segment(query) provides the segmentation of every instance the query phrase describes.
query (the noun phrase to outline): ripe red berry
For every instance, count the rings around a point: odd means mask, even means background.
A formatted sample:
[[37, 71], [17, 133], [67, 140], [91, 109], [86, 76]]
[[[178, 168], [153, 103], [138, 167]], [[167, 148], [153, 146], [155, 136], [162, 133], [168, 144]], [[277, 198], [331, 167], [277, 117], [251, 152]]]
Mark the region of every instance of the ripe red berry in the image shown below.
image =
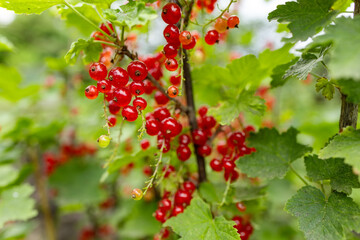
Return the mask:
[[211, 30], [207, 32], [205, 36], [205, 42], [209, 45], [213, 45], [219, 41], [219, 33], [215, 30]]
[[205, 129], [210, 129], [214, 127], [215, 127], [216, 123], [216, 121], [214, 117], [212, 116], [206, 116], [202, 118], [202, 127]]
[[142, 81], [147, 77], [148, 73], [147, 67], [146, 66], [142, 61], [136, 60], [134, 61], [133, 61], [128, 65], [127, 70], [130, 77], [135, 81]]
[[175, 167], [171, 165], [165, 165], [164, 167], [163, 165], [162, 171], [166, 173], [164, 173], [164, 178], [166, 178], [170, 176], [170, 173], [171, 175], [174, 171], [175, 173]]
[[159, 133], [157, 137], [157, 148], [161, 150], [162, 148], [162, 152], [165, 153], [169, 151], [171, 146], [170, 145], [170, 139], [163, 136], [163, 135]]
[[171, 216], [177, 216], [179, 214], [183, 213], [184, 209], [184, 207], [180, 205], [175, 205], [177, 206], [174, 206]]
[[125, 119], [126, 120], [130, 122], [132, 122], [136, 120], [138, 116], [138, 112], [136, 108], [133, 106], [127, 105], [129, 106], [125, 106], [122, 111], [122, 115]]
[[178, 68], [178, 63], [176, 59], [173, 58], [169, 58], [165, 60], [165, 66], [168, 71], [176, 71]]
[[244, 143], [245, 139], [245, 135], [241, 132], [238, 131], [236, 132], [231, 133], [227, 141], [227, 142], [230, 146], [237, 147], [241, 147]]
[[130, 85], [130, 90], [132, 94], [136, 96], [140, 96], [140, 95], [144, 94], [145, 90], [145, 88], [142, 82], [132, 82]]
[[234, 162], [226, 159], [224, 159], [223, 162], [223, 167], [226, 173], [227, 172], [231, 172], [235, 169], [236, 165]]
[[186, 145], [180, 145], [177, 149], [177, 155], [179, 160], [181, 161], [185, 161], [189, 159], [191, 155], [191, 151], [190, 148]]
[[181, 75], [175, 76], [177, 75], [172, 75], [170, 78], [170, 83], [176, 86], [180, 85], [181, 81]]
[[179, 6], [175, 3], [168, 3], [163, 7], [161, 16], [164, 22], [168, 24], [175, 24], [180, 20], [181, 16], [181, 10]]
[[210, 166], [214, 171], [218, 172], [222, 171], [223, 165], [222, 167], [222, 163], [221, 161], [217, 159], [213, 159], [212, 161], [211, 159]]
[[225, 155], [229, 154], [229, 149], [230, 151], [228, 144], [227, 146], [227, 142], [222, 140], [223, 141], [219, 141], [216, 148], [218, 152], [219, 153], [224, 156], [227, 156]]
[[148, 139], [143, 139], [140, 144], [141, 148], [144, 150], [148, 149], [150, 147], [150, 143]]
[[110, 35], [111, 35], [112, 32], [114, 32], [114, 28], [112, 24], [109, 22], [105, 23], [103, 23], [100, 25], [100, 29], [104, 31], [106, 33]]
[[176, 46], [179, 46], [180, 44], [179, 39], [179, 35], [180, 33], [178, 27], [174, 25], [169, 25], [164, 29], [163, 33], [164, 37], [168, 43], [170, 43]]
[[97, 87], [98, 91], [102, 93], [106, 93], [110, 92], [111, 88], [111, 84], [106, 80], [101, 80], [97, 82]]
[[107, 69], [105, 65], [103, 63], [95, 62], [96, 63], [92, 63], [89, 68], [89, 74], [91, 78], [97, 81], [105, 79], [107, 75]]
[[167, 91], [167, 94], [172, 98], [176, 97], [179, 93], [179, 91], [177, 87], [172, 85], [171, 87], [170, 85]]
[[96, 86], [90, 85], [85, 89], [85, 96], [89, 99], [96, 99], [98, 95], [98, 90]]
[[109, 127], [114, 127], [116, 124], [117, 120], [115, 116], [111, 115], [108, 117], [108, 123]]
[[140, 97], [136, 98], [133, 101], [133, 106], [137, 108], [140, 111], [144, 110], [147, 106], [147, 103], [145, 99]]
[[179, 136], [179, 144], [182, 145], [188, 145], [191, 141], [191, 140], [190, 136], [186, 134], [183, 134]]
[[147, 94], [151, 94], [156, 88], [157, 87], [154, 87], [152, 83], [148, 80], [144, 80], [143, 82], [145, 90], [146, 95]]
[[158, 120], [160, 122], [166, 118], [167, 118], [171, 116], [169, 111], [168, 109], [163, 107], [160, 107], [154, 110], [154, 118]]
[[188, 205], [190, 204], [192, 197], [190, 193], [184, 190], [179, 189], [175, 194], [174, 199], [175, 206], [176, 205], [184, 205], [182, 204]]
[[190, 43], [186, 45], [181, 46], [183, 47], [183, 49], [189, 50], [194, 48], [196, 44], [196, 38], [194, 37], [192, 37]]
[[191, 195], [196, 189], [196, 187], [194, 183], [190, 181], [185, 181], [183, 184], [184, 189], [190, 193]]
[[164, 105], [168, 103], [169, 101], [169, 100], [165, 94], [164, 94], [160, 91], [156, 91], [155, 94], [154, 98], [155, 98], [156, 103], [160, 105]]
[[229, 181], [233, 182], [236, 181], [239, 177], [239, 173], [234, 169], [233, 171], [229, 172], [225, 171], [224, 174], [224, 178], [227, 182], [229, 179], [230, 178], [232, 179]]
[[202, 117], [206, 115], [208, 110], [209, 109], [205, 106], [203, 106], [199, 108], [198, 111], [199, 115]]
[[216, 31], [220, 32], [218, 33], [223, 33], [227, 30], [228, 26], [228, 21], [222, 18], [218, 18], [215, 22], [215, 26], [214, 26]]
[[119, 112], [121, 107], [119, 106], [118, 105], [114, 100], [110, 100], [112, 101], [109, 101], [109, 106], [108, 104], [109, 111], [110, 113], [115, 115]]
[[108, 78], [111, 84], [116, 87], [125, 87], [129, 80], [129, 76], [126, 70], [120, 67], [115, 67], [109, 71], [109, 75]]
[[235, 28], [235, 27], [237, 28], [240, 21], [238, 17], [234, 15], [232, 17], [231, 15], [228, 19], [227, 24], [229, 28]]
[[114, 97], [114, 93], [116, 89], [114, 86], [112, 86], [110, 91], [104, 94], [105, 96], [106, 101], [108, 101], [113, 100]]
[[[152, 170], [150, 166], [144, 166], [143, 171], [144, 174], [149, 177], [152, 175]], [[146, 150], [145, 148], [144, 150]]]
[[161, 200], [158, 204], [158, 208], [163, 211], [166, 212], [170, 210], [171, 210], [172, 204], [172, 202], [167, 198], [165, 198]]
[[117, 104], [118, 106], [122, 107], [126, 106], [131, 102], [132, 96], [130, 90], [124, 87], [117, 89], [114, 93], [114, 99], [113, 99]]
[[207, 140], [207, 137], [203, 130], [199, 129], [196, 129], [192, 134], [193, 138], [193, 142], [197, 145], [201, 145], [200, 146], [205, 144]]
[[92, 32], [90, 37], [93, 38], [95, 39], [93, 40], [104, 40], [104, 36], [103, 33], [102, 33], [99, 31], [95, 31], [93, 32]]
[[242, 202], [238, 202], [237, 204], [236, 202], [236, 206], [239, 211], [242, 212], [246, 211], [246, 207]]
[[160, 130], [160, 122], [154, 119], [150, 119], [146, 121], [146, 130], [147, 134], [151, 135], [149, 136], [154, 136], [158, 134]]
[[181, 130], [180, 128], [180, 124], [174, 118], [170, 117], [169, 117], [165, 119], [161, 122], [161, 129], [165, 136], [171, 138], [169, 137], [174, 137], [178, 135], [179, 134]]
[[206, 144], [207, 145], [203, 145], [198, 148], [198, 151], [199, 155], [204, 156], [202, 157], [208, 156], [210, 155], [212, 150], [210, 146]]
[[166, 214], [163, 210], [157, 209], [155, 212], [155, 219], [160, 222], [163, 223], [166, 221]]
[[255, 132], [255, 128], [251, 125], [250, 125], [246, 127], [245, 127], [243, 131], [244, 131], [245, 135], [245, 137], [249, 137], [250, 133], [251, 132]]
[[179, 35], [179, 40], [181, 44], [186, 45], [190, 44], [192, 40], [192, 36], [190, 32], [185, 30], [186, 31], [182, 31]]
[[175, 58], [177, 56], [178, 50], [178, 46], [177, 46], [173, 44], [169, 43], [170, 44], [165, 45], [163, 51], [164, 55], [168, 58]]

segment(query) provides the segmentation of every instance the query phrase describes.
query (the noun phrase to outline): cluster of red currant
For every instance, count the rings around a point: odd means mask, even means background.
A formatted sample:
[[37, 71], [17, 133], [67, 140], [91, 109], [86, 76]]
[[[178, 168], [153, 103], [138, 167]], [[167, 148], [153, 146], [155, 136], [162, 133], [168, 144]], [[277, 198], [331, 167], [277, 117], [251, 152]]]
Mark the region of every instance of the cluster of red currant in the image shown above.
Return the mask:
[[237, 224], [233, 227], [236, 229], [240, 236], [241, 240], [248, 240], [251, 235], [253, 232], [253, 227], [249, 220], [240, 216], [235, 216], [231, 219]]
[[215, 8], [215, 3], [218, 1], [216, 0], [197, 0], [196, 2], [196, 6], [200, 9], [205, 9], [208, 13], [212, 13]]
[[214, 27], [216, 29], [208, 31], [205, 36], [205, 42], [210, 45], [214, 45], [214, 44], [219, 42], [220, 34], [220, 33], [224, 33], [229, 29], [233, 28], [237, 28], [239, 23], [240, 22], [238, 17], [234, 15], [232, 16], [231, 16], [227, 19], [220, 17], [216, 19]]
[[100, 225], [97, 231], [90, 227], [86, 227], [82, 229], [80, 233], [79, 240], [92, 240], [99, 239], [100, 236], [100, 239], [108, 239], [114, 232], [114, 230], [109, 227], [111, 226], [106, 225], [102, 225], [101, 227]]

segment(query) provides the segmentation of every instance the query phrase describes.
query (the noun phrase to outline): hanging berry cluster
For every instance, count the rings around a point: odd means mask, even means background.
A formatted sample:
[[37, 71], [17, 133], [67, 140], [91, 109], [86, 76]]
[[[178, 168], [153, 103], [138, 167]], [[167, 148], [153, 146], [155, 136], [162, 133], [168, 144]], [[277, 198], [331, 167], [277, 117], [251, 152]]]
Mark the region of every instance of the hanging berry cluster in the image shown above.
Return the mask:
[[249, 239], [249, 238], [253, 232], [253, 227], [249, 220], [249, 219], [239, 216], [235, 216], [231, 219], [235, 222], [234, 228], [236, 229], [240, 236], [241, 240], [245, 240]]
[[219, 42], [220, 34], [221, 34], [225, 33], [228, 29], [237, 28], [240, 22], [238, 17], [234, 15], [226, 19], [223, 17], [222, 16], [216, 19], [214, 26], [215, 29], [214, 30], [210, 30], [206, 33], [205, 38], [205, 42], [209, 45], [214, 45], [214, 44]]

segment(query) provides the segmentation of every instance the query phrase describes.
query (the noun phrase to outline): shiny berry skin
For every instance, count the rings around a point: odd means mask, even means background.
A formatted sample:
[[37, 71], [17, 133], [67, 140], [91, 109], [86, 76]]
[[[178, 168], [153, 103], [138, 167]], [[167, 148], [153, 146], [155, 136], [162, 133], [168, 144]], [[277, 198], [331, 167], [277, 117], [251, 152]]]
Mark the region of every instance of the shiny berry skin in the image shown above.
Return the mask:
[[166, 178], [170, 176], [170, 174], [175, 172], [175, 167], [171, 165], [167, 166], [164, 166], [162, 169], [163, 172], [166, 171], [164, 175], [164, 178]]
[[145, 90], [146, 95], [147, 94], [150, 94], [156, 89], [149, 80], [144, 80], [143, 82]]
[[246, 207], [242, 202], [238, 202], [237, 204], [236, 202], [236, 206], [239, 211], [242, 212], [246, 211]]
[[183, 213], [184, 209], [184, 207], [180, 205], [175, 205], [177, 206], [174, 206], [171, 216], [177, 216], [179, 214]]
[[136, 96], [140, 96], [140, 95], [144, 94], [145, 90], [145, 88], [142, 82], [132, 82], [130, 85], [130, 90], [132, 94]]
[[229, 181], [233, 182], [236, 181], [239, 177], [239, 173], [234, 169], [233, 171], [229, 172], [225, 171], [224, 174], [224, 178], [227, 182], [229, 179], [230, 178], [232, 179]]
[[148, 135], [153, 136], [157, 135], [159, 133], [160, 129], [160, 122], [154, 119], [150, 119], [146, 121], [146, 131]]
[[155, 94], [154, 98], [155, 98], [156, 103], [159, 105], [164, 105], [168, 103], [169, 101], [169, 100], [165, 94], [164, 94], [160, 91], [156, 91]]
[[223, 141], [219, 141], [216, 148], [218, 152], [219, 153], [224, 156], [228, 154], [229, 152], [229, 145], [228, 147], [227, 142], [222, 140]]
[[97, 87], [93, 85], [89, 85], [85, 90], [85, 96], [89, 99], [96, 99], [98, 95], [98, 91]]
[[176, 59], [173, 58], [169, 58], [165, 60], [165, 66], [168, 71], [176, 71], [178, 68], [178, 63]]
[[137, 108], [139, 111], [143, 110], [147, 107], [147, 103], [145, 99], [140, 97], [136, 98], [133, 101], [133, 106]]
[[141, 200], [143, 196], [143, 191], [140, 189], [133, 189], [132, 193], [131, 194], [132, 199], [137, 200]]
[[215, 30], [211, 30], [207, 32], [205, 36], [205, 42], [209, 45], [213, 45], [219, 41], [219, 33]]
[[109, 71], [109, 74], [108, 79], [111, 84], [116, 87], [125, 87], [129, 80], [129, 76], [126, 70], [120, 67], [115, 67]]
[[173, 25], [169, 25], [164, 29], [163, 33], [164, 37], [168, 43], [170, 43], [176, 46], [180, 46], [179, 37], [180, 32], [177, 26]]
[[186, 45], [181, 46], [184, 47], [182, 48], [188, 50], [193, 49], [196, 45], [196, 38], [194, 37], [192, 37], [190, 43]]
[[106, 80], [101, 80], [97, 82], [97, 88], [99, 92], [103, 93], [107, 93], [111, 91], [111, 84]]
[[191, 194], [196, 190], [196, 187], [194, 183], [190, 181], [185, 181], [183, 184], [183, 188]]
[[114, 127], [116, 125], [117, 119], [115, 116], [112, 115], [108, 117], [108, 126], [110, 127]]
[[237, 147], [241, 147], [244, 143], [245, 139], [245, 135], [241, 132], [238, 131], [236, 132], [231, 133], [227, 141], [227, 143], [231, 146]]
[[202, 127], [206, 129], [210, 129], [214, 127], [215, 127], [216, 123], [216, 121], [214, 117], [212, 116], [206, 116], [202, 118]]
[[203, 145], [199, 147], [198, 146], [198, 151], [199, 155], [204, 156], [202, 157], [209, 156], [211, 154], [212, 148], [208, 145]]
[[164, 135], [158, 134], [157, 139], [157, 148], [161, 150], [162, 148], [162, 152], [165, 153], [169, 151], [170, 149], [170, 139], [163, 136]]
[[118, 105], [114, 100], [110, 100], [112, 101], [109, 101], [109, 106], [108, 104], [109, 111], [110, 113], [115, 115], [120, 111], [121, 107], [119, 106]]
[[174, 199], [175, 206], [176, 205], [182, 205], [184, 204], [189, 205], [191, 201], [192, 197], [190, 193], [184, 190], [179, 189], [175, 194]]
[[211, 159], [210, 166], [214, 171], [218, 172], [222, 171], [223, 166], [221, 161], [217, 159], [213, 159], [212, 161]]
[[161, 122], [161, 129], [163, 133], [166, 137], [173, 137], [177, 136], [180, 132], [181, 131], [180, 124], [174, 118], [170, 117], [169, 117], [165, 119]]
[[160, 107], [154, 110], [154, 114], [153, 114], [155, 119], [156, 119], [160, 122], [166, 118], [170, 117], [171, 116], [169, 111], [168, 109], [163, 107]]
[[180, 75], [178, 76], [172, 75], [170, 78], [170, 83], [176, 86], [180, 85], [181, 81], [181, 77]]
[[132, 96], [132, 95], [129, 89], [124, 87], [117, 89], [114, 93], [114, 99], [113, 99], [117, 104], [118, 106], [122, 107], [126, 106], [131, 102]]
[[112, 32], [114, 32], [114, 28], [112, 24], [109, 22], [105, 23], [103, 23], [100, 25], [100, 29], [104, 31], [106, 33], [110, 35], [111, 35]]
[[225, 160], [223, 162], [223, 167], [226, 173], [227, 172], [231, 172], [235, 169], [236, 165], [235, 164], [233, 161]]
[[144, 150], [148, 149], [150, 147], [150, 143], [148, 139], [143, 139], [140, 144], [141, 148]]
[[167, 91], [167, 95], [168, 93], [169, 97], [173, 98], [177, 96], [178, 96], [179, 92], [178, 88], [177, 87], [172, 85], [171, 87], [170, 85]]
[[182, 145], [186, 145], [190, 144], [191, 140], [190, 136], [186, 134], [182, 134], [181, 136], [180, 134], [178, 141], [179, 139], [179, 144]]
[[165, 228], [161, 230], [162, 234], [161, 236], [163, 240], [164, 238], [164, 240], [168, 238], [170, 234], [170, 231], [166, 228]]
[[110, 141], [110, 137], [106, 135], [101, 135], [97, 140], [98, 144], [101, 148], [105, 148], [109, 145]]
[[108, 93], [104, 94], [105, 96], [106, 101], [108, 101], [108, 102], [112, 100], [113, 100], [114, 96], [114, 93], [116, 89], [113, 85], [111, 89]]
[[199, 129], [198, 129], [194, 130], [194, 131], [192, 135], [194, 144], [199, 145], [200, 145], [200, 146], [205, 144], [207, 140], [207, 137], [203, 130]]
[[216, 31], [220, 32], [218, 33], [223, 33], [227, 30], [228, 26], [228, 21], [224, 19], [220, 18], [218, 18], [215, 22], [215, 26], [214, 26]]
[[161, 200], [158, 204], [158, 208], [163, 211], [166, 212], [170, 210], [171, 210], [172, 204], [172, 202], [167, 198], [165, 198]]
[[181, 16], [181, 10], [179, 6], [175, 3], [168, 3], [163, 7], [161, 16], [164, 22], [168, 24], [175, 24], [180, 20]]
[[166, 213], [162, 210], [159, 209], [155, 211], [155, 219], [160, 222], [163, 223], [166, 221]]
[[170, 43], [166, 45], [165, 44], [163, 51], [164, 55], [168, 58], [174, 58], [176, 57], [178, 52], [178, 48], [177, 46]]
[[129, 75], [133, 80], [134, 81], [139, 82], [137, 81], [142, 81], [147, 77], [148, 73], [147, 67], [146, 66], [142, 61], [136, 60], [130, 63], [127, 68], [127, 71]]
[[96, 63], [92, 63], [89, 68], [89, 74], [91, 78], [97, 81], [105, 79], [107, 75], [107, 69], [105, 65], [103, 63], [95, 62]]
[[208, 108], [205, 106], [203, 106], [199, 108], [198, 111], [199, 115], [202, 117], [203, 117], [207, 114]]
[[243, 130], [245, 134], [245, 137], [249, 137], [251, 132], [255, 132], [255, 128], [253, 126], [249, 125], [250, 126], [245, 127]]
[[127, 105], [129, 106], [125, 106], [122, 110], [122, 115], [125, 119], [126, 120], [130, 122], [131, 122], [135, 121], [138, 117], [138, 113], [137, 109], [133, 106]]
[[181, 44], [186, 45], [190, 44], [192, 40], [192, 36], [190, 32], [188, 31], [182, 31], [179, 35], [179, 40]]
[[238, 17], [234, 15], [232, 16], [230, 16], [227, 21], [227, 26], [230, 28], [237, 28], [239, 23], [240, 23], [240, 21]]
[[190, 158], [191, 154], [191, 152], [190, 148], [186, 145], [180, 145], [177, 149], [177, 155], [179, 160], [182, 161], [186, 161]]

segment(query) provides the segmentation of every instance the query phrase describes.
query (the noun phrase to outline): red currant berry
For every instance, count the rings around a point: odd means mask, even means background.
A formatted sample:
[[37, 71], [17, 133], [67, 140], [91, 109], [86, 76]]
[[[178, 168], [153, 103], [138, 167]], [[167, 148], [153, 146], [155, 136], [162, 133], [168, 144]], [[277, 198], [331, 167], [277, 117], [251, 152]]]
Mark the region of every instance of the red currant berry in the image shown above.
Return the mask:
[[172, 204], [172, 202], [167, 198], [165, 198], [161, 200], [158, 205], [158, 208], [163, 211], [166, 212], [170, 210], [171, 210]]
[[179, 160], [181, 161], [185, 161], [189, 159], [191, 155], [191, 151], [190, 148], [186, 145], [180, 145], [177, 149], [177, 155]]
[[186, 134], [183, 134], [179, 136], [179, 144], [182, 145], [186, 145], [190, 144], [191, 140], [190, 136]]
[[196, 44], [196, 38], [194, 37], [192, 37], [191, 42], [189, 44], [181, 46], [183, 47], [183, 49], [189, 50], [194, 48]]
[[179, 93], [179, 91], [177, 87], [172, 85], [172, 86], [169, 87], [167, 91], [167, 94], [172, 98], [176, 97]]
[[176, 205], [178, 206], [174, 206], [171, 216], [177, 216], [179, 214], [183, 213], [184, 209], [184, 207], [180, 205]]
[[242, 212], [246, 211], [246, 207], [242, 202], [238, 202], [237, 204], [236, 202], [236, 206], [239, 211]]
[[174, 199], [175, 206], [176, 205], [184, 205], [182, 204], [188, 205], [190, 204], [192, 197], [190, 193], [184, 190], [179, 189], [175, 194]]
[[162, 148], [162, 152], [165, 153], [169, 151], [170, 149], [170, 139], [165, 137], [161, 134], [159, 133], [157, 137], [157, 148], [161, 150]]
[[128, 65], [127, 70], [130, 77], [135, 81], [142, 81], [147, 77], [148, 71], [146, 66], [143, 62], [136, 60], [134, 61], [133, 61]]
[[204, 156], [202, 157], [208, 156], [210, 155], [212, 150], [210, 146], [208, 145], [203, 145], [199, 147], [198, 150], [199, 155]]
[[224, 178], [227, 182], [229, 179], [230, 178], [232, 179], [229, 181], [233, 182], [236, 181], [239, 177], [239, 173], [234, 169], [233, 171], [229, 172], [225, 171], [224, 174]]
[[148, 139], [143, 139], [140, 144], [141, 148], [144, 150], [148, 149], [150, 147], [150, 143]]
[[181, 81], [181, 76], [179, 76], [181, 75], [177, 76], [174, 75], [170, 77], [170, 83], [176, 86], [180, 85]]
[[206, 116], [202, 118], [202, 127], [206, 129], [213, 129], [211, 128], [215, 127], [216, 123], [216, 121], [214, 117], [212, 116]]
[[237, 28], [239, 23], [240, 23], [240, 21], [238, 17], [234, 15], [232, 16], [231, 16], [228, 18], [227, 25], [229, 28]]
[[163, 223], [166, 221], [166, 213], [163, 211], [159, 209], [155, 211], [155, 219], [160, 222]]
[[125, 119], [126, 120], [130, 122], [132, 122], [136, 120], [138, 116], [138, 114], [137, 109], [133, 106], [127, 105], [129, 106], [125, 106], [122, 111], [122, 115]]
[[155, 98], [156, 103], [159, 105], [164, 105], [168, 103], [169, 101], [169, 100], [165, 94], [164, 94], [160, 91], [156, 91], [155, 94], [154, 98]]
[[109, 112], [112, 114], [116, 115], [120, 110], [121, 107], [119, 106], [118, 105], [114, 100], [110, 100], [109, 102], [108, 109], [109, 107]]
[[93, 38], [95, 39], [93, 40], [104, 40], [104, 35], [99, 31], [95, 31], [93, 32], [92, 32], [90, 37]]
[[132, 82], [130, 85], [130, 90], [132, 94], [136, 96], [140, 96], [140, 95], [144, 94], [145, 90], [145, 88], [142, 82]]
[[132, 198], [135, 200], [141, 200], [143, 196], [143, 191], [140, 189], [133, 189], [132, 194]]
[[140, 111], [144, 110], [147, 106], [147, 103], [145, 99], [140, 97], [136, 98], [133, 101], [133, 106], [137, 108]]
[[174, 25], [169, 25], [164, 29], [163, 33], [164, 37], [168, 43], [170, 43], [176, 46], [179, 46], [180, 44], [179, 39], [179, 35], [180, 33], [178, 27]]
[[113, 100], [114, 96], [114, 93], [116, 89], [114, 86], [112, 86], [110, 91], [109, 92], [104, 94], [105, 96], [106, 101], [108, 101]]
[[236, 228], [237, 228], [241, 229], [243, 226], [243, 222], [244, 222], [242, 218], [239, 216], [235, 216], [231, 219], [235, 222], [236, 226]]
[[160, 107], [154, 110], [154, 118], [160, 122], [166, 118], [170, 117], [171, 116], [169, 111], [168, 109], [163, 107]]
[[108, 117], [108, 126], [110, 127], [114, 127], [116, 125], [117, 119], [115, 116], [112, 115]]
[[165, 228], [161, 230], [162, 234], [161, 236], [163, 240], [164, 238], [164, 240], [167, 239], [170, 235], [170, 231], [166, 228]]
[[171, 174], [175, 172], [175, 167], [171, 165], [166, 166], [166, 164], [162, 169], [163, 172], [165, 172], [164, 174], [164, 178], [168, 178], [170, 175]]
[[102, 93], [106, 93], [111, 91], [111, 85], [108, 81], [104, 80], [101, 80], [97, 82], [97, 87], [98, 91]]
[[112, 24], [109, 22], [105, 23], [103, 23], [100, 25], [100, 29], [104, 31], [106, 33], [110, 35], [114, 32], [114, 28]]
[[109, 71], [109, 75], [108, 78], [112, 85], [119, 88], [120, 87], [125, 87], [129, 80], [129, 76], [126, 70], [120, 67], [115, 67]]
[[250, 222], [248, 223], [244, 226], [244, 228], [245, 232], [249, 235], [251, 235], [253, 232], [253, 227]]
[[207, 140], [207, 137], [203, 130], [199, 129], [198, 129], [194, 130], [194, 131], [192, 135], [193, 137], [193, 141], [196, 145], [200, 145], [200, 146], [205, 144]]
[[179, 40], [181, 44], [186, 45], [190, 44], [192, 40], [192, 36], [190, 32], [188, 31], [182, 31], [179, 36]]
[[249, 137], [249, 136], [251, 132], [255, 132], [255, 128], [251, 125], [250, 125], [246, 127], [245, 127], [243, 131], [244, 131], [245, 135], [245, 137]]
[[185, 181], [183, 184], [184, 189], [190, 193], [191, 195], [196, 189], [196, 187], [194, 183], [190, 181]]
[[210, 166], [214, 171], [218, 172], [222, 171], [223, 165], [222, 167], [222, 163], [221, 161], [217, 159], [213, 159], [212, 161], [211, 159]]
[[180, 133], [180, 124], [174, 118], [170, 117], [169, 117], [165, 119], [161, 122], [161, 129], [165, 136], [168, 137], [174, 137]]
[[124, 87], [117, 89], [114, 93], [114, 99], [113, 99], [117, 104], [118, 106], [122, 107], [126, 106], [131, 102], [132, 96], [130, 90]]
[[218, 33], [223, 33], [227, 30], [228, 26], [228, 21], [222, 18], [218, 18], [215, 23], [215, 27], [214, 25], [216, 31], [220, 32]]
[[231, 172], [235, 169], [236, 165], [233, 161], [228, 160], [224, 159], [223, 162], [223, 167], [226, 173], [227, 172]]
[[238, 131], [236, 132], [231, 133], [227, 141], [227, 142], [230, 146], [237, 147], [241, 147], [244, 143], [245, 139], [245, 135], [241, 132]]
[[165, 66], [168, 71], [176, 71], [178, 68], [178, 63], [176, 59], [173, 58], [169, 58], [165, 60]]
[[149, 95], [150, 94], [157, 88], [155, 87], [154, 87], [152, 83], [148, 80], [144, 80], [143, 82], [145, 90], [145, 93]]
[[[144, 166], [143, 171], [144, 174], [149, 177], [152, 175], [152, 170], [150, 166]], [[144, 150], [146, 150], [145, 148]]]
[[202, 117], [203, 117], [207, 114], [208, 108], [205, 106], [203, 106], [199, 108], [198, 111], [199, 115]]
[[209, 45], [213, 45], [219, 41], [219, 33], [215, 30], [211, 30], [207, 32], [205, 36], [205, 42]]
[[223, 141], [219, 141], [216, 148], [218, 152], [219, 153], [224, 156], [228, 155], [229, 153], [229, 145], [228, 147], [227, 142], [222, 140]]
[[165, 45], [163, 51], [164, 55], [168, 58], [175, 58], [177, 56], [178, 50], [178, 46], [174, 45], [169, 43], [170, 44]]
[[102, 63], [96, 62], [97, 63], [92, 63], [89, 68], [89, 74], [91, 78], [97, 81], [105, 79], [107, 75], [107, 70], [106, 66]]
[[147, 134], [151, 135], [149, 136], [154, 136], [158, 134], [160, 130], [160, 122], [154, 119], [150, 119], [146, 121], [146, 130]]
[[163, 7], [161, 16], [164, 22], [168, 24], [175, 24], [180, 20], [181, 16], [181, 10], [179, 6], [175, 3], [168, 3]]
[[98, 90], [96, 86], [90, 85], [85, 89], [85, 96], [89, 99], [96, 99], [98, 95]]

